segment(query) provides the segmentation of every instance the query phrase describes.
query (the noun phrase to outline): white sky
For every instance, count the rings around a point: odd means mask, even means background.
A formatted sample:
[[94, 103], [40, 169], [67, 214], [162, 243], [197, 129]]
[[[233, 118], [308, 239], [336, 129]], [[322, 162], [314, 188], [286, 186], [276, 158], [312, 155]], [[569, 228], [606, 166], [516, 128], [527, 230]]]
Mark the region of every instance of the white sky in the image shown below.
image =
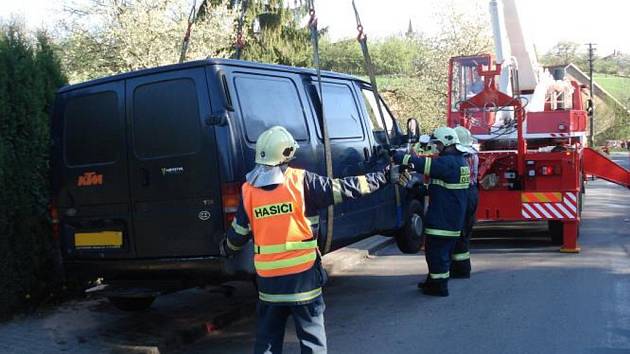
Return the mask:
[[[630, 53], [630, 28], [628, 15], [630, 11], [630, 0], [516, 0], [524, 32], [537, 48], [540, 55], [560, 40], [568, 40], [580, 43], [592, 42], [597, 43], [598, 54], [607, 55], [615, 49]], [[378, 38], [406, 31], [410, 18], [416, 31], [431, 33], [436, 27], [434, 18], [435, 8], [443, 1], [437, 0], [356, 0], [366, 32], [370, 38]], [[0, 0], [0, 17], [6, 19], [16, 15], [23, 17], [29, 27], [53, 26], [59, 18], [65, 0]], [[329, 26], [330, 34], [333, 39], [356, 36], [354, 15], [350, 0], [317, 0], [316, 5], [320, 26]], [[488, 0], [454, 0], [455, 6], [470, 7], [472, 3], [477, 2], [482, 10], [486, 12]]]

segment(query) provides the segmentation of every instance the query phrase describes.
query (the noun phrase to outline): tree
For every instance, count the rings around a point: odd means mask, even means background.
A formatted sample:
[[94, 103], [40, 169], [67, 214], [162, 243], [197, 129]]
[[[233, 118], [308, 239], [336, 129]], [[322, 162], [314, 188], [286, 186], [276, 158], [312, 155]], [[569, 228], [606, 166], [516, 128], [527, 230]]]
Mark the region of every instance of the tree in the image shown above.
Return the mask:
[[486, 11], [477, 6], [465, 12], [452, 1], [444, 1], [435, 16], [438, 20], [440, 32], [430, 36], [417, 35], [415, 40], [420, 43], [417, 57], [414, 60], [412, 77], [416, 80], [403, 89], [394, 92], [394, 96], [401, 106], [411, 108], [400, 117], [405, 119], [409, 116], [418, 117], [423, 131], [427, 132], [432, 130], [437, 126], [445, 124], [446, 106], [448, 91], [448, 62], [451, 57], [475, 55], [493, 53], [491, 36]]
[[11, 312], [47, 297], [59, 282], [59, 274], [54, 273], [55, 265], [54, 251], [47, 214], [47, 208], [49, 200], [48, 169], [49, 134], [49, 112], [56, 89], [65, 82], [56, 57], [45, 33], [38, 34], [36, 38], [31, 38], [16, 23], [3, 26], [0, 36], [0, 185], [5, 187], [0, 189], [0, 220], [0, 318]]
[[[440, 31], [431, 35], [410, 31], [404, 34], [389, 37], [383, 40], [369, 42], [370, 48], [379, 86], [382, 94], [403, 126], [408, 117], [417, 117], [423, 131], [427, 132], [445, 122], [449, 58], [454, 56], [492, 53], [492, 43], [485, 11], [478, 7], [468, 11], [461, 10], [452, 0], [442, 2], [435, 15], [439, 20]], [[330, 70], [344, 72], [357, 75], [366, 75], [361, 50], [356, 40], [352, 38], [334, 43], [325, 40], [321, 47], [322, 68]]]
[[582, 45], [578, 43], [569, 41], [561, 41], [556, 44], [546, 53], [541, 57], [541, 63], [547, 66], [574, 64], [581, 68], [587, 69], [587, 54]]
[[[183, 37], [188, 25], [188, 18], [192, 3], [188, 0], [89, 0], [69, 7], [67, 19], [62, 25], [63, 38], [61, 40], [63, 63], [69, 74], [71, 81], [76, 82], [113, 74], [175, 63], [179, 60]], [[227, 1], [214, 1], [214, 5], [204, 5], [203, 16], [199, 16], [193, 27], [187, 58], [228, 57], [232, 54], [233, 33], [236, 15]]]
[[366, 75], [364, 68], [362, 52], [359, 46], [354, 38], [340, 41], [332, 43], [328, 38], [324, 37], [320, 44], [320, 58], [322, 69], [346, 73], [354, 75]]
[[246, 43], [243, 59], [248, 60], [296, 66], [312, 66], [312, 53], [309, 28], [301, 25], [301, 21], [308, 13], [308, 8], [305, 2], [295, 2], [294, 6], [287, 6], [283, 0], [250, 0], [247, 12], [245, 37]]

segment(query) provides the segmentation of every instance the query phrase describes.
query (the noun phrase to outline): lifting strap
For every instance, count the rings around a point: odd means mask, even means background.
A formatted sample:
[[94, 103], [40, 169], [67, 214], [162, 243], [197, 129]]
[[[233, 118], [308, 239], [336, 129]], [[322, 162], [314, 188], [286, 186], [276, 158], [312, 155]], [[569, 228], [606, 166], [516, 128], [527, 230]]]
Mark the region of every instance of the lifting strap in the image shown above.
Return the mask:
[[[367, 42], [367, 36], [364, 32], [364, 29], [354, 0], [352, 0], [352, 5], [354, 10], [357, 26], [358, 34], [356, 38], [360, 45], [364, 59], [365, 69], [369, 77], [378, 111], [384, 129], [386, 144], [388, 149], [392, 148], [389, 134], [380, 99], [372, 61], [369, 52]], [[400, 191], [397, 183], [394, 185], [397, 210], [397, 224], [398, 226], [402, 225], [402, 213]], [[393, 161], [389, 160], [391, 164]]]
[[[325, 160], [327, 177], [332, 180], [334, 178], [333, 171], [331, 150], [329, 132], [327, 122], [324, 113], [324, 105], [321, 72], [318, 43], [319, 35], [317, 25], [317, 19], [314, 4], [314, 0], [308, 0], [309, 12], [310, 18], [308, 24], [310, 31], [311, 41], [313, 49], [313, 64], [316, 68], [321, 111], [320, 122], [324, 143]], [[334, 216], [334, 206], [330, 205], [327, 209], [327, 229], [324, 253], [326, 253], [330, 251], [332, 245]]]
[[368, 50], [367, 41], [367, 35], [364, 33], [363, 28], [357, 8], [354, 0], [352, 2], [357, 24], [357, 28], [358, 34], [356, 38], [360, 45], [364, 57], [365, 69], [369, 77], [372, 88], [378, 111], [380, 117], [385, 131], [386, 142], [389, 148], [391, 147], [389, 134], [384, 116], [376, 81], [372, 61]]
[[243, 33], [243, 29], [245, 16], [247, 9], [248, 4], [248, 0], [242, 0], [240, 8], [241, 11], [237, 26], [237, 33], [236, 40], [234, 44], [235, 51], [234, 58], [240, 60], [242, 51], [244, 47]]
[[188, 20], [188, 24], [186, 32], [183, 40], [180, 54], [179, 63], [184, 63], [190, 40], [191, 30], [194, 23], [196, 19], [196, 0], [194, 0], [193, 5], [189, 14]]

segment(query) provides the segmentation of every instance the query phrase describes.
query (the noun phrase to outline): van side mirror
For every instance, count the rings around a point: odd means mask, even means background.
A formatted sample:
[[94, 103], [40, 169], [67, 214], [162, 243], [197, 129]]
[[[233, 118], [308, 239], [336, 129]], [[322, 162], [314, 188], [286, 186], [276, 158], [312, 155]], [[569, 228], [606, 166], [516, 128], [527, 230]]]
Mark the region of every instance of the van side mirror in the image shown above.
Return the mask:
[[226, 125], [229, 119], [229, 113], [226, 111], [221, 111], [219, 112], [212, 112], [208, 117], [205, 122], [207, 126], [216, 125], [221, 126]]
[[419, 126], [418, 122], [416, 118], [409, 118], [407, 121], [407, 142], [409, 143], [413, 143], [417, 142], [420, 134]]

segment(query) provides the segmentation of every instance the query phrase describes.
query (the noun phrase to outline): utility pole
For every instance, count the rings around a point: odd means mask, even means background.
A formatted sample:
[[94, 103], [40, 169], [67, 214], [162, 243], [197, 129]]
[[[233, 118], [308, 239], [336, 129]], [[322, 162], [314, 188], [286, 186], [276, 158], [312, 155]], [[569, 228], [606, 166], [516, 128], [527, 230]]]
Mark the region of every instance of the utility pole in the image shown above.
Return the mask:
[[593, 82], [593, 64], [595, 45], [594, 43], [588, 43], [588, 52], [589, 74], [589, 80], [590, 78], [589, 87], [589, 101], [588, 105], [587, 110], [589, 117], [589, 130], [588, 143], [589, 147], [594, 147], [594, 133], [595, 129], [594, 124], [594, 105]]

